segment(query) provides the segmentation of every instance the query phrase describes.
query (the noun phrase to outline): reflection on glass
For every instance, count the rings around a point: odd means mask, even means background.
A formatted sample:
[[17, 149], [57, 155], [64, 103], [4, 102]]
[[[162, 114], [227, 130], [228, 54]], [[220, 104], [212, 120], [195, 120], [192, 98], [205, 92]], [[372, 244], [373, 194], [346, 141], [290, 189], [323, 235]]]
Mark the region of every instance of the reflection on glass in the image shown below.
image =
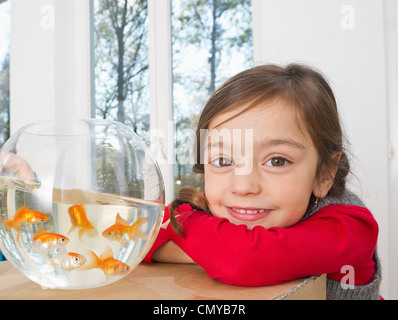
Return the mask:
[[193, 174], [191, 170], [193, 163], [193, 144], [195, 137], [195, 130], [199, 116], [206, 102], [215, 89], [232, 76], [239, 72], [252, 66], [251, 0], [172, 0], [172, 36], [173, 68], [173, 119], [176, 126], [175, 144], [176, 148], [176, 159], [174, 168], [175, 186], [175, 192], [182, 186], [189, 185], [202, 189], [201, 175]]
[[147, 0], [137, 0], [133, 1], [123, 0], [116, 1], [104, 0], [94, 0], [95, 54], [95, 92], [96, 114], [97, 118], [116, 120], [126, 125], [145, 140], [149, 129], [149, 100], [148, 39], [148, 21]]

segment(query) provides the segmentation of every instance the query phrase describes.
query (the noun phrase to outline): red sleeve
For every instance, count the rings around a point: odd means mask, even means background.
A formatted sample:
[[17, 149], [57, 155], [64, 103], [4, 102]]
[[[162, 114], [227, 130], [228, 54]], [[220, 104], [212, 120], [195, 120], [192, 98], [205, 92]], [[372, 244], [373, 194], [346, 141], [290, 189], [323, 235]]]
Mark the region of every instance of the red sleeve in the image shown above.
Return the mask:
[[[143, 260], [144, 261], [148, 263], [153, 263], [154, 261], [152, 258], [153, 253], [161, 246], [171, 239], [170, 238], [166, 229], [160, 228], [159, 233], [149, 252], [147, 254]], [[169, 206], [171, 205], [169, 205], [165, 207], [164, 216], [162, 222], [162, 223], [166, 222], [169, 218]]]
[[342, 265], [352, 265], [354, 268], [372, 270], [374, 263], [372, 257], [377, 242], [378, 228], [377, 224], [370, 212], [366, 208], [351, 206], [329, 206], [322, 209], [313, 216], [289, 228], [270, 228], [256, 227], [249, 231], [244, 225], [236, 225], [229, 222], [225, 219], [219, 219], [207, 213], [190, 210], [178, 217], [185, 234], [185, 238], [177, 235], [169, 225], [167, 229], [170, 238], [186, 252], [194, 261], [205, 269], [209, 276], [222, 282], [229, 284], [243, 286], [253, 286], [272, 285], [311, 275], [340, 272]]

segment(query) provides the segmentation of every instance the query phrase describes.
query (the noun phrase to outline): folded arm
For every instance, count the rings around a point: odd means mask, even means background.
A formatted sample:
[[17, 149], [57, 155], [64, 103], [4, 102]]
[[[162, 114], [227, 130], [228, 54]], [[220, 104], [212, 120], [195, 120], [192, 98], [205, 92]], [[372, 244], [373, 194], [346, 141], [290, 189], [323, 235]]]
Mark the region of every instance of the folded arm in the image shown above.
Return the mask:
[[205, 269], [209, 276], [222, 282], [235, 285], [248, 286], [273, 285], [310, 275], [337, 272], [344, 265], [356, 266], [372, 262], [371, 257], [376, 245], [378, 229], [375, 221], [368, 210], [356, 206], [354, 210], [349, 210], [343, 206], [329, 206], [318, 212], [315, 217], [311, 217], [289, 228], [270, 228], [256, 227], [249, 231], [244, 225], [235, 225], [224, 219], [217, 218], [207, 213], [192, 210], [177, 217], [182, 226], [186, 237], [176, 234], [170, 226], [166, 228], [170, 238], [188, 255], [198, 264]]
[[146, 256], [143, 261], [150, 263], [156, 262], [173, 263], [195, 263], [177, 244], [172, 241], [169, 236], [167, 231], [167, 227], [169, 224], [169, 205], [165, 209], [163, 220], [163, 224], [155, 241], [150, 250]]

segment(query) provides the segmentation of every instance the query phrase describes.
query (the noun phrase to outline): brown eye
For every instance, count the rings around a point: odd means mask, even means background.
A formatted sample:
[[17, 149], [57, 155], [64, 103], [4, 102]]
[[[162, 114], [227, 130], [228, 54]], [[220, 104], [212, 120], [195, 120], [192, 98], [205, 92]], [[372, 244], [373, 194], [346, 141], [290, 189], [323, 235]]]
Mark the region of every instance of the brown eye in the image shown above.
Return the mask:
[[279, 158], [274, 158], [271, 160], [271, 164], [274, 166], [281, 166], [285, 165], [285, 159]]
[[210, 162], [217, 167], [225, 167], [232, 166], [234, 164], [233, 161], [225, 157], [220, 157]]
[[288, 160], [282, 157], [276, 157], [272, 158], [266, 162], [266, 165], [273, 167], [282, 167], [288, 164], [289, 162]]

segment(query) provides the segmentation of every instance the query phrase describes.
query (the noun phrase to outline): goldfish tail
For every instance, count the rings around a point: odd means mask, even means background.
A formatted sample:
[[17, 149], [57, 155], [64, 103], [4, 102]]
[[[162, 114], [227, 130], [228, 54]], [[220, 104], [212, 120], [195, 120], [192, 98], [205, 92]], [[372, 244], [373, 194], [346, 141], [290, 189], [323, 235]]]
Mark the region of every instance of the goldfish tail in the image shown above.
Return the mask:
[[15, 225], [16, 221], [14, 220], [3, 220], [3, 222], [9, 231], [12, 228], [16, 228]]
[[89, 250], [88, 249], [89, 259], [87, 259], [86, 263], [79, 267], [74, 270], [76, 270], [83, 271], [98, 268], [102, 269], [103, 267], [103, 262], [93, 251]]
[[98, 239], [98, 234], [97, 230], [93, 227], [82, 227], [79, 231], [79, 240], [81, 241], [82, 236], [85, 234], [87, 234], [88, 237], [91, 238], [97, 237]]
[[140, 229], [140, 226], [144, 223], [148, 222], [148, 217], [143, 217], [139, 219], [138, 219], [129, 229], [127, 234], [131, 240], [136, 241], [136, 237], [135, 236], [139, 237], [143, 239], [147, 239], [148, 237], [148, 235]]
[[99, 236], [97, 231], [96, 228], [92, 227], [93, 228], [89, 228], [87, 231], [87, 235], [91, 238], [97, 237], [98, 238]]
[[6, 226], [8, 230], [12, 228], [15, 228], [13, 229], [19, 230], [19, 229], [21, 225], [21, 220], [3, 220], [3, 221]]
[[17, 238], [19, 241], [20, 232], [21, 220], [3, 220], [4, 223], [8, 230], [10, 230], [12, 228], [16, 230], [18, 235]]
[[72, 225], [69, 230], [67, 234], [69, 235], [76, 227], [75, 225]]

